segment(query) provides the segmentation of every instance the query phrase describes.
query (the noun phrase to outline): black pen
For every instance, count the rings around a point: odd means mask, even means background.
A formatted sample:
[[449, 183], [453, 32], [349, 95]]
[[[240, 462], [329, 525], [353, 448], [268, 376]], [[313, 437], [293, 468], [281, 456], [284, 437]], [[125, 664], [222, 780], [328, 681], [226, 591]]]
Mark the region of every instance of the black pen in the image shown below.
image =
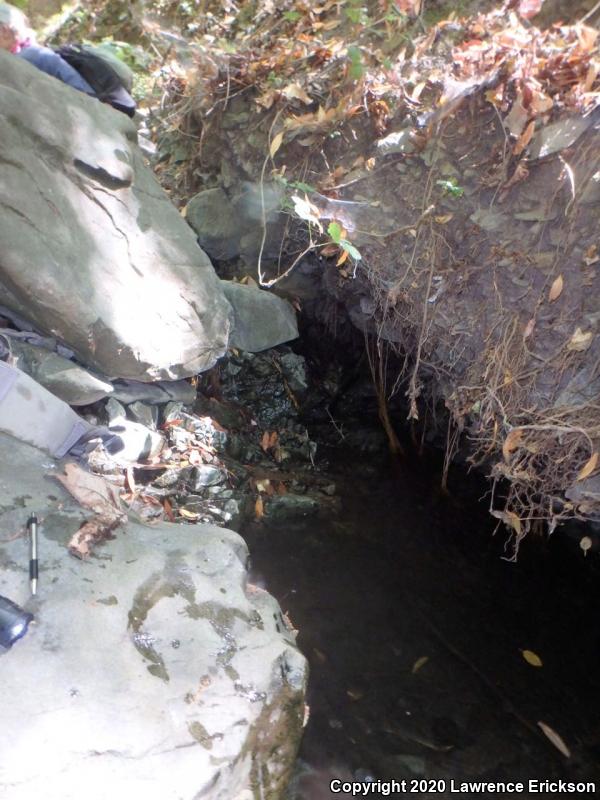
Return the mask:
[[37, 591], [38, 572], [37, 533], [38, 520], [36, 515], [32, 514], [27, 523], [29, 529], [30, 539], [30, 555], [29, 570], [31, 591], [32, 595], [36, 595]]

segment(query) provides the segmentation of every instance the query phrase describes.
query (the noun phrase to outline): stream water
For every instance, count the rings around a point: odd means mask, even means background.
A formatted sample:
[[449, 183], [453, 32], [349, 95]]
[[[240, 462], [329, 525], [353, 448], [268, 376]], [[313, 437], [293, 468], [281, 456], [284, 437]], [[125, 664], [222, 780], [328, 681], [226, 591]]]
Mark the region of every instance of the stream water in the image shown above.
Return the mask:
[[[596, 781], [600, 792], [600, 640], [598, 624], [600, 586], [597, 556], [584, 558], [576, 543], [561, 536], [524, 540], [517, 564], [503, 560], [505, 531], [496, 532], [483, 497], [487, 487], [458, 469], [451, 475], [449, 497], [440, 492], [437, 459], [394, 465], [352, 453], [338, 452], [328, 465], [343, 502], [338, 516], [274, 528], [252, 524], [242, 531], [251, 549], [255, 579], [273, 592], [299, 632], [298, 644], [311, 663], [309, 691], [310, 718], [301, 747], [298, 774], [288, 796], [294, 800], [317, 800], [334, 797], [329, 788], [331, 778], [367, 780], [441, 780], [435, 787], [417, 783], [411, 796], [451, 797], [450, 781]], [[559, 735], [571, 754], [564, 756], [538, 723]], [[525, 787], [522, 797], [553, 796], [540, 787]], [[541, 661], [541, 667], [528, 663], [522, 651], [533, 651]], [[465, 796], [489, 796], [469, 791]]]

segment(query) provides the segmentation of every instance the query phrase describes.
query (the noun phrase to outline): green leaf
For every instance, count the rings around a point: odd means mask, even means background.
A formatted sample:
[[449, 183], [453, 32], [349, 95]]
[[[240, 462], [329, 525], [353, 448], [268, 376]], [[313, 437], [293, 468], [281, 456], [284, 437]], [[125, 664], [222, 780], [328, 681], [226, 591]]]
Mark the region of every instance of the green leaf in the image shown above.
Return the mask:
[[363, 75], [365, 70], [362, 61], [362, 54], [360, 49], [355, 46], [348, 47], [347, 53], [351, 63], [349, 71], [349, 77], [353, 80], [359, 80]]
[[347, 240], [342, 238], [338, 244], [356, 261], [360, 261], [362, 257], [358, 249]]
[[353, 6], [355, 7], [346, 8], [345, 13], [347, 17], [352, 23], [364, 25], [368, 25], [370, 20], [368, 14], [366, 7], [357, 6]]
[[342, 229], [338, 222], [331, 222], [327, 229], [328, 236], [329, 235], [334, 243], [340, 245], [342, 238]]
[[317, 192], [316, 188], [308, 184], [301, 181], [290, 181], [289, 185], [300, 190], [308, 193], [312, 193]]
[[284, 12], [283, 16], [287, 21], [294, 22], [298, 21], [302, 16], [300, 12], [291, 10]]
[[445, 192], [455, 197], [461, 197], [464, 193], [464, 187], [459, 186], [454, 178], [446, 180], [437, 180], [436, 184], [442, 187]]

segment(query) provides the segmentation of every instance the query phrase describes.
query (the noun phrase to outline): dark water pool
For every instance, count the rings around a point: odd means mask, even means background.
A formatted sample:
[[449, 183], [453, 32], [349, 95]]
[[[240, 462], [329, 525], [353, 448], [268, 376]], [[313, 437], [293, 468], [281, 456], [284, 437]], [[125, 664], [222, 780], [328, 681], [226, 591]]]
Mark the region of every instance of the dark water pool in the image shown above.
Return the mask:
[[[290, 791], [290, 797], [311, 800], [335, 797], [328, 789], [331, 777], [390, 780], [437, 779], [448, 782], [445, 791], [427, 791], [395, 796], [454, 797], [448, 781], [511, 780], [595, 781], [600, 795], [600, 569], [564, 537], [525, 541], [516, 564], [502, 560], [505, 531], [493, 535], [494, 525], [479, 497], [486, 489], [458, 470], [451, 478], [451, 497], [441, 494], [436, 464], [413, 459], [404, 465], [377, 464], [355, 454], [339, 454], [329, 465], [343, 502], [339, 516], [275, 528], [253, 525], [242, 531], [251, 548], [255, 577], [274, 593], [300, 633], [297, 641], [312, 665], [308, 700], [311, 712], [300, 753], [300, 785]], [[559, 735], [571, 754], [568, 758], [541, 732], [540, 721]], [[522, 651], [533, 651], [543, 666], [529, 665]], [[541, 790], [523, 792], [520, 797], [555, 796]]]

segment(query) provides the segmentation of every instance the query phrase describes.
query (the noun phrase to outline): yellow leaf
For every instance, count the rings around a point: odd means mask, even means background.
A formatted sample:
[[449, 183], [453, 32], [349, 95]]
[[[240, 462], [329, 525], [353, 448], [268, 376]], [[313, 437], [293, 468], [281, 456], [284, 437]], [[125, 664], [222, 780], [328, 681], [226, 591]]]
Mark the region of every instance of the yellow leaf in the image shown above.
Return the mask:
[[528, 650], [523, 650], [522, 653], [524, 659], [532, 666], [539, 668], [543, 666], [542, 662], [538, 655], [532, 651]]
[[580, 540], [579, 545], [585, 556], [587, 556], [587, 552], [592, 548], [593, 544], [592, 540], [589, 536], [585, 536]]
[[583, 480], [590, 476], [596, 469], [598, 465], [599, 456], [598, 452], [594, 452], [590, 458], [583, 467], [578, 474], [576, 480], [579, 481]]
[[449, 222], [453, 217], [453, 216], [452, 212], [448, 214], [437, 216], [435, 216], [435, 221], [440, 224], [445, 224]]
[[270, 149], [270, 155], [272, 159], [281, 146], [283, 141], [283, 137], [284, 133], [282, 131], [276, 135], [271, 142]]
[[191, 520], [195, 520], [199, 519], [199, 514], [190, 511], [184, 508], [180, 508], [178, 511], [179, 515], [187, 519]]
[[562, 293], [564, 284], [562, 275], [559, 275], [554, 281], [550, 289], [548, 298], [550, 302], [555, 301], [560, 295]]
[[255, 519], [261, 519], [264, 515], [264, 507], [262, 497], [259, 495], [256, 500], [255, 505]]
[[576, 351], [580, 352], [585, 351], [589, 348], [593, 339], [593, 333], [590, 331], [585, 332], [579, 327], [576, 329], [567, 345], [567, 349], [571, 351]]
[[344, 264], [348, 258], [348, 252], [349, 251], [343, 250], [337, 262], [336, 261], [336, 266], [340, 266]]
[[519, 445], [523, 435], [523, 430], [516, 428], [510, 431], [503, 444], [502, 450], [504, 458], [507, 464], [510, 460], [510, 455]]
[[412, 674], [416, 674], [429, 660], [429, 656], [423, 656], [419, 658], [414, 664], [412, 668]]
[[549, 726], [542, 721], [538, 721], [538, 725], [544, 734], [561, 753], [567, 758], [571, 758], [571, 753], [561, 736]]

